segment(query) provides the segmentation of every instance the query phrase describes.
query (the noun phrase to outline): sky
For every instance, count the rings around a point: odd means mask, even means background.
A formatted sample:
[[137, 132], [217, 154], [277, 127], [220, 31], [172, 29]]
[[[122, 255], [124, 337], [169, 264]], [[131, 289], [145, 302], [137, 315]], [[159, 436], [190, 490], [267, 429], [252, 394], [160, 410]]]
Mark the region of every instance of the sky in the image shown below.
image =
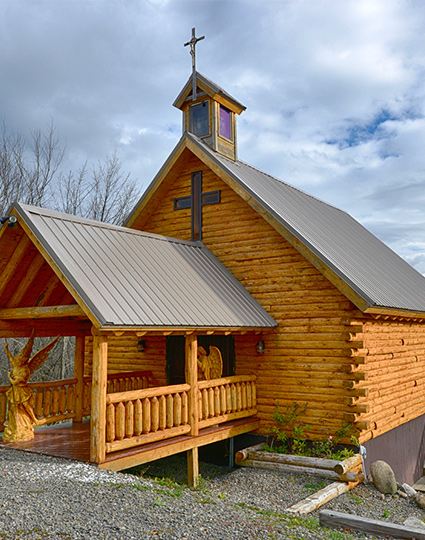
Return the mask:
[[181, 112], [171, 105], [191, 74], [190, 48], [184, 46], [196, 26], [196, 36], [206, 36], [197, 46], [197, 69], [231, 94], [248, 108], [238, 119], [238, 144], [239, 158], [346, 211], [425, 275], [425, 2], [417, 0], [14, 0], [0, 1], [0, 116], [10, 131], [25, 134], [53, 123], [66, 152], [62, 170], [77, 170], [87, 161], [93, 165], [116, 152], [123, 164], [123, 170], [138, 180], [141, 191], [149, 184], [182, 135]]

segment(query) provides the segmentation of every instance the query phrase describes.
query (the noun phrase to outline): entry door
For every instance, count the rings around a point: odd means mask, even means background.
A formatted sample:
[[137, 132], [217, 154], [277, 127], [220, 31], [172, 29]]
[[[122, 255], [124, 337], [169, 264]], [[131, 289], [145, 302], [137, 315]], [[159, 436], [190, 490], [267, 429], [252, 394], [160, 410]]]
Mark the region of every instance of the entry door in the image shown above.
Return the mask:
[[[185, 336], [167, 336], [166, 341], [167, 385], [180, 384], [185, 382]], [[233, 336], [217, 335], [206, 335], [204, 336], [198, 336], [198, 346], [202, 346], [209, 355], [209, 346], [215, 346], [220, 350], [223, 362], [223, 377], [234, 375], [235, 371], [235, 344]]]

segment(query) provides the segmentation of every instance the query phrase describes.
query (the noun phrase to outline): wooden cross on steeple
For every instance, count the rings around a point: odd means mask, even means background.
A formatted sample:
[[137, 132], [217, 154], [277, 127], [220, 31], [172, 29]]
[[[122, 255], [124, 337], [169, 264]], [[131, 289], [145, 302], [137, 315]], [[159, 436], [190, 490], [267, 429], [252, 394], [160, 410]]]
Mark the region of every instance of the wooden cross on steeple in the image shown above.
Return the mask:
[[190, 45], [190, 53], [192, 57], [192, 71], [193, 87], [192, 96], [193, 102], [196, 98], [196, 89], [197, 85], [196, 80], [196, 51], [195, 49], [197, 42], [203, 40], [206, 36], [199, 37], [201, 38], [196, 38], [195, 33], [195, 28], [192, 28], [192, 37], [190, 41], [184, 44], [186, 46]]

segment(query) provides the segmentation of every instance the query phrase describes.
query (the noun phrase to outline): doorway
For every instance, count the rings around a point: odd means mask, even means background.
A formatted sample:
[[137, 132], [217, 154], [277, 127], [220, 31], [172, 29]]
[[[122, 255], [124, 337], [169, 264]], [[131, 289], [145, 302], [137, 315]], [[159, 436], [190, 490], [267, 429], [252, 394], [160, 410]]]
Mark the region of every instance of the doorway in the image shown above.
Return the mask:
[[[167, 336], [166, 341], [166, 359], [167, 385], [181, 384], [185, 382], [185, 336]], [[209, 355], [209, 346], [215, 346], [220, 350], [223, 362], [223, 377], [234, 375], [235, 371], [235, 343], [234, 336], [216, 335], [202, 335], [198, 337], [198, 346], [202, 346]]]

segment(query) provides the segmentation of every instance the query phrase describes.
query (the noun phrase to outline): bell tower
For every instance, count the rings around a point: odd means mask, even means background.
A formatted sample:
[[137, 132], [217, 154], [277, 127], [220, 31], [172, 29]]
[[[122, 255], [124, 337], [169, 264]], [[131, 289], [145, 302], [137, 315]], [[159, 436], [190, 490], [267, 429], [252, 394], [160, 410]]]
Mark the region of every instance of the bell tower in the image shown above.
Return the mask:
[[200, 138], [215, 151], [233, 160], [237, 160], [237, 141], [236, 116], [242, 113], [246, 108], [223, 89], [203, 75], [196, 71], [195, 47], [197, 42], [205, 38], [195, 38], [195, 29], [192, 29], [192, 39], [184, 45], [191, 46], [192, 66], [192, 75], [172, 105], [183, 111], [183, 132], [189, 132]]

